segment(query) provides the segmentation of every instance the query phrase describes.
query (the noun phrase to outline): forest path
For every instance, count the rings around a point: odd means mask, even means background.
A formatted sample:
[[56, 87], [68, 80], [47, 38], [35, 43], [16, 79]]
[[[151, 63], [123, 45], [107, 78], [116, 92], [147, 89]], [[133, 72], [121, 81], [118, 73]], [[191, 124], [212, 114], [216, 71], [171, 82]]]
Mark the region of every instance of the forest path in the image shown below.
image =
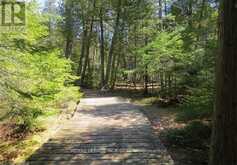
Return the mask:
[[82, 99], [75, 116], [69, 121], [46, 143], [34, 154], [28, 159], [27, 164], [34, 165], [115, 165], [127, 165], [125, 164], [134, 165], [173, 165], [173, 162], [166, 150], [157, 137], [155, 137], [149, 121], [144, 114], [140, 111], [138, 107], [132, 104], [127, 100], [117, 97], [96, 97], [99, 96], [93, 93], [89, 93], [86, 98]]

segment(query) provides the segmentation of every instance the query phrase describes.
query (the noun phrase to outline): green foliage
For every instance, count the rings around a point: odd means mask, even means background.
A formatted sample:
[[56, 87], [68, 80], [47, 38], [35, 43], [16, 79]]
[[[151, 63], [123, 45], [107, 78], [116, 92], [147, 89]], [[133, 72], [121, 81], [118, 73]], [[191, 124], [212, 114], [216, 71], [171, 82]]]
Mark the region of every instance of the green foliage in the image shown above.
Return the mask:
[[[180, 96], [185, 99], [181, 99], [180, 111], [182, 111], [176, 119], [180, 121], [185, 121], [199, 119], [210, 118], [213, 112], [214, 96], [215, 91], [214, 89], [215, 55], [217, 52], [217, 36], [216, 31], [217, 11], [215, 7], [208, 2], [199, 3], [202, 1], [187, 3], [180, 5], [179, 2], [172, 4], [171, 2], [171, 14], [164, 17], [162, 21], [163, 25], [155, 35], [146, 45], [135, 51], [141, 59], [140, 68], [142, 71], [146, 67], [150, 75], [155, 75], [160, 74], [158, 77], [160, 84], [159, 96], [166, 98], [177, 98]], [[176, 8], [177, 5], [184, 9], [182, 11]], [[192, 15], [187, 13], [192, 12]], [[170, 78], [174, 77], [171, 81]]]
[[180, 129], [173, 129], [169, 130], [166, 132], [164, 132], [164, 135], [170, 144], [178, 146], [195, 148], [202, 149], [208, 148], [208, 143], [207, 145], [208, 140], [206, 139], [209, 139], [210, 141], [211, 130], [210, 126], [209, 126], [198, 121], [193, 121], [195, 122], [192, 122], [185, 127]]
[[[26, 24], [27, 31], [24, 33], [13, 32], [15, 33], [3, 33], [0, 37], [1, 40], [0, 47], [0, 94], [1, 103], [0, 108], [4, 112], [0, 114], [1, 119], [11, 119], [11, 121], [15, 123], [25, 130], [30, 130], [36, 127], [38, 117], [48, 113], [48, 111], [59, 111], [59, 107], [56, 103], [70, 100], [78, 100], [80, 97], [79, 88], [71, 87], [70, 82], [73, 82], [77, 77], [71, 75], [72, 72], [71, 67], [71, 62], [61, 57], [61, 50], [49, 46], [47, 39], [49, 34], [47, 26], [43, 24], [44, 19], [44, 15], [38, 13], [34, 2], [27, 3], [27, 26]], [[72, 95], [68, 96], [62, 97], [66, 91]]]
[[184, 101], [180, 106], [179, 108], [181, 112], [179, 113], [177, 117], [177, 121], [188, 121], [198, 119], [210, 119], [211, 116], [214, 109], [213, 104], [214, 106], [214, 93], [213, 89], [209, 88], [201, 88], [199, 89], [192, 89], [192, 93], [190, 96], [186, 96], [185, 100]]
[[137, 53], [141, 56], [143, 64], [145, 64], [140, 67], [144, 67], [144, 65], [148, 65], [149, 69], [148, 68], [149, 72], [156, 72], [161, 70], [165, 70], [168, 71], [175, 67], [175, 63], [182, 58], [185, 54], [182, 48], [183, 48], [183, 43], [180, 32], [183, 29], [179, 28], [178, 28], [173, 31], [161, 31], [161, 32], [157, 34], [157, 36], [154, 41], [150, 43], [146, 46], [138, 50]]

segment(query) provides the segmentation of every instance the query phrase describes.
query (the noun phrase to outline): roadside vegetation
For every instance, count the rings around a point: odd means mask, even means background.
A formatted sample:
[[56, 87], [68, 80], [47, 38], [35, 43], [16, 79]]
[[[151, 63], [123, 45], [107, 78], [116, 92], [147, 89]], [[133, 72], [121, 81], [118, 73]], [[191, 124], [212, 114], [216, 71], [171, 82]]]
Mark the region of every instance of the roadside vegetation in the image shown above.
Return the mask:
[[[163, 144], [167, 147], [168, 151], [171, 155], [177, 165], [201, 165], [208, 164], [209, 157], [208, 159], [211, 137], [211, 125], [210, 110], [208, 110], [204, 113], [202, 113], [201, 118], [199, 113], [195, 113], [195, 107], [188, 110], [182, 106], [184, 105], [176, 103], [168, 106], [161, 103], [159, 98], [155, 97], [147, 97], [145, 98], [141, 97], [137, 98], [137, 97], [132, 99], [132, 102], [136, 104], [141, 106], [141, 108], [144, 113], [149, 119], [158, 137], [162, 140]], [[189, 116], [191, 112], [191, 117]]]
[[38, 9], [35, 2], [29, 2], [27, 5], [27, 18], [26, 33], [18, 32], [5, 33], [1, 31], [0, 38], [0, 98], [0, 162], [12, 162], [22, 159], [19, 157], [26, 157], [30, 155], [34, 148], [41, 144], [49, 136], [41, 135], [60, 124], [59, 121], [63, 116], [68, 117], [72, 114], [82, 94], [79, 91], [79, 87], [75, 87], [73, 83], [78, 77], [73, 75], [71, 67], [72, 62], [62, 57], [63, 50], [51, 42], [49, 30], [47, 25], [49, 17], [45, 14], [41, 14]]

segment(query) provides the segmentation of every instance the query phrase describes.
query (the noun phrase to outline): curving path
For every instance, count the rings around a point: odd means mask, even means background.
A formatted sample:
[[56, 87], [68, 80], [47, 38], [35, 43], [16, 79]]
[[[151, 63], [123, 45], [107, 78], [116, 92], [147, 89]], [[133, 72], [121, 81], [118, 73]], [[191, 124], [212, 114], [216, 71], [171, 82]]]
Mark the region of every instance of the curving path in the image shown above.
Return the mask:
[[153, 131], [148, 120], [139, 109], [138, 107], [130, 103], [126, 100], [116, 97], [97, 97], [93, 98], [88, 98], [82, 99], [77, 111], [73, 119], [69, 121], [46, 143], [33, 155], [28, 159], [27, 164], [34, 165], [124, 165], [173, 165], [173, 162], [163, 146], [158, 139], [154, 136]]

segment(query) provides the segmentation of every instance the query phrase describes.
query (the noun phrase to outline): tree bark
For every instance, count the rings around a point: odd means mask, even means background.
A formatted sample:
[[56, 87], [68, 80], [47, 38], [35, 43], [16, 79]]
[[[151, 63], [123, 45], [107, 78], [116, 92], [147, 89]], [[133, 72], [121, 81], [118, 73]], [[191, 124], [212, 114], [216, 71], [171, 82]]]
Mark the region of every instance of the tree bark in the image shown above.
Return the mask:
[[112, 78], [111, 85], [112, 83], [111, 88], [111, 89], [115, 89], [114, 88], [116, 84], [117, 78], [118, 67], [119, 68], [121, 54], [119, 53], [117, 60], [117, 63], [112, 73], [114, 74], [112, 74]]
[[65, 53], [65, 57], [68, 59], [70, 59], [72, 55], [73, 41], [72, 37], [71, 36], [67, 36], [66, 43]]
[[160, 73], [160, 83], [161, 91], [165, 90], [164, 89], [164, 72], [162, 70]]
[[145, 68], [144, 79], [144, 95], [148, 95], [149, 91], [148, 93], [148, 84], [149, 78], [148, 71], [148, 67], [146, 64]]
[[65, 56], [68, 60], [70, 58], [72, 54], [73, 44], [73, 36], [74, 38], [73, 34], [74, 30], [73, 32], [73, 17], [72, 13], [73, 7], [73, 3], [70, 1], [66, 1], [65, 8], [65, 15], [66, 19], [65, 22], [65, 27], [66, 41], [65, 52]]
[[162, 4], [162, 0], [159, 0], [159, 18], [162, 19], [162, 15], [163, 13], [162, 14], [163, 10], [162, 12], [163, 7]]
[[[93, 32], [94, 20], [94, 16], [95, 16], [93, 12], [92, 12], [89, 17], [90, 19], [86, 21], [89, 21], [89, 31], [86, 38], [85, 37], [86, 41], [85, 50], [84, 59], [85, 57], [83, 68], [82, 66], [81, 81], [81, 85], [85, 85], [85, 80], [86, 72], [87, 68], [90, 69], [89, 66], [90, 58], [89, 60], [90, 53], [90, 49], [92, 36]], [[96, 8], [96, 0], [93, 0], [93, 6], [92, 11]], [[88, 24], [85, 25], [88, 26]]]
[[90, 29], [89, 34], [87, 38], [86, 44], [85, 57], [84, 63], [81, 76], [81, 85], [85, 85], [85, 80], [86, 72], [89, 60], [90, 50], [91, 41], [93, 30], [93, 23], [94, 25], [93, 18], [90, 23]]
[[167, 92], [168, 90], [168, 95], [171, 96], [172, 90], [172, 86], [171, 73], [168, 73], [168, 88]]
[[165, 17], [168, 13], [167, 8], [167, 0], [164, 0], [164, 11]]
[[103, 13], [101, 8], [100, 15], [100, 52], [101, 60], [100, 58], [101, 67], [100, 65], [101, 69], [101, 82], [100, 84], [102, 88], [105, 84], [105, 75], [104, 68], [105, 70], [104, 66], [105, 68], [104, 61], [105, 57], [104, 50], [104, 33], [103, 18]]
[[105, 85], [109, 85], [108, 84], [110, 78], [111, 72], [112, 62], [114, 50], [115, 42], [116, 44], [117, 37], [119, 30], [120, 17], [121, 7], [121, 0], [119, 0], [118, 3], [117, 12], [116, 21], [114, 29], [114, 35], [113, 35], [110, 49], [109, 54], [107, 65], [106, 71], [105, 84]]
[[81, 43], [81, 53], [79, 61], [78, 71], [77, 72], [78, 76], [81, 76], [83, 64], [83, 60], [85, 55], [85, 49], [87, 38], [87, 34], [88, 30], [85, 22], [84, 20], [83, 27], [83, 31]]
[[216, 96], [216, 106], [214, 118], [214, 124], [212, 140], [212, 147], [210, 159], [210, 165], [237, 165], [237, 0], [222, 0], [221, 4], [220, 25], [220, 52], [218, 57], [217, 66]]

